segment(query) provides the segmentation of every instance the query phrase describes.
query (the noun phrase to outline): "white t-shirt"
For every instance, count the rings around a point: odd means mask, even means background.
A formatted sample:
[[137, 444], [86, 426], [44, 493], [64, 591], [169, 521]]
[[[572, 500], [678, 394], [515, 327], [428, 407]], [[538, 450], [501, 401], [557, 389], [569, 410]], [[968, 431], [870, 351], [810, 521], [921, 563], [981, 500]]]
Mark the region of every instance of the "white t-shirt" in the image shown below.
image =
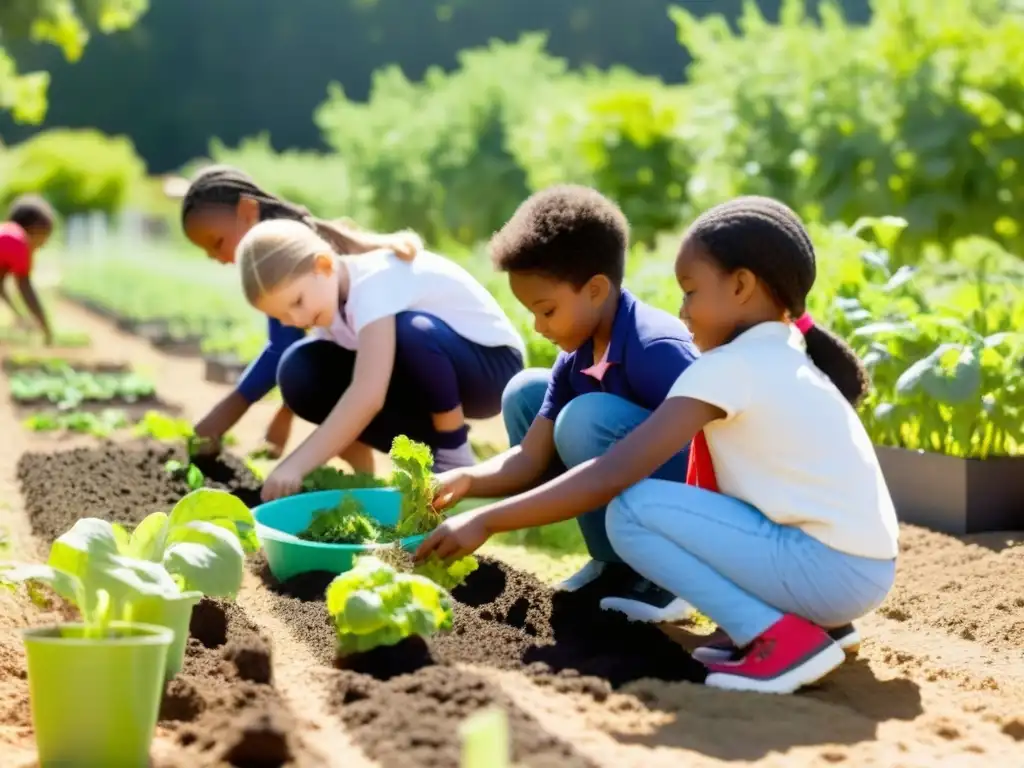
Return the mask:
[[461, 336], [482, 346], [493, 347], [507, 346], [517, 350], [525, 357], [525, 348], [521, 338], [493, 296], [463, 268], [451, 260], [429, 252], [419, 252], [411, 263], [403, 261], [391, 252], [382, 250], [344, 259], [350, 276], [349, 294], [344, 306], [335, 316], [330, 327], [317, 329], [315, 336], [332, 340], [348, 349], [357, 350], [359, 332], [374, 321], [406, 311], [419, 311], [433, 315], [448, 325]]
[[784, 323], [774, 322], [755, 326], [730, 343], [703, 354], [679, 376], [667, 397], [689, 397], [714, 405], [726, 413], [725, 418], [711, 422], [704, 429], [720, 492], [747, 502], [778, 524], [796, 526], [826, 545], [844, 553], [876, 559], [892, 559], [898, 554], [898, 527], [894, 507], [870, 439], [854, 409], [806, 354], [801, 331]]

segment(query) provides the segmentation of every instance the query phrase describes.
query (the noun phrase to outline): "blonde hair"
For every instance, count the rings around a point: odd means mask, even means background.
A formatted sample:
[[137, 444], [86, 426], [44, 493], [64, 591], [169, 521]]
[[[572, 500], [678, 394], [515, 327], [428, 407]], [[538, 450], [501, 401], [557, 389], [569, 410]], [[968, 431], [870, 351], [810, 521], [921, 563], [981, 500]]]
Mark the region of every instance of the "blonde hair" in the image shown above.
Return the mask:
[[263, 296], [291, 280], [312, 272], [317, 255], [330, 255], [334, 253], [332, 246], [304, 223], [287, 219], [274, 219], [256, 224], [240, 241], [237, 250], [237, 259], [244, 293], [250, 304], [254, 304]]
[[422, 240], [415, 232], [408, 230], [391, 233], [379, 233], [360, 229], [351, 219], [342, 219], [334, 221], [319, 219], [309, 216], [304, 221], [321, 239], [329, 244], [340, 255], [356, 255], [382, 249], [393, 251], [402, 261], [412, 261], [418, 253], [425, 249]]

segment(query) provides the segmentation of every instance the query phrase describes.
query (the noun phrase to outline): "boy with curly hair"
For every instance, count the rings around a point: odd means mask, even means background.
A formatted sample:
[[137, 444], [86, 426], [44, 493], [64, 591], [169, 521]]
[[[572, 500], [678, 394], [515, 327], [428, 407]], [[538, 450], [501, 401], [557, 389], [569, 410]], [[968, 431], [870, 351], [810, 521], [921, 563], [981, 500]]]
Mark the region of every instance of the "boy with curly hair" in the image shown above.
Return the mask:
[[[436, 504], [446, 508], [464, 497], [502, 497], [523, 493], [556, 475], [599, 456], [643, 422], [663, 401], [673, 384], [698, 355], [689, 331], [677, 317], [641, 302], [622, 286], [629, 235], [628, 224], [619, 207], [596, 191], [579, 185], [555, 186], [529, 197], [490, 242], [495, 267], [507, 273], [514, 296], [534, 314], [536, 331], [562, 349], [551, 371], [531, 368], [513, 378], [504, 392], [502, 412], [512, 448], [481, 464], [440, 474]], [[602, 608], [622, 611], [636, 621], [672, 621], [686, 617], [693, 609], [685, 602], [641, 577], [614, 552], [605, 530], [605, 507], [576, 518], [592, 560], [558, 587], [568, 592], [587, 587], [601, 597]], [[685, 483], [688, 458], [688, 447], [664, 465], [654, 477]]]

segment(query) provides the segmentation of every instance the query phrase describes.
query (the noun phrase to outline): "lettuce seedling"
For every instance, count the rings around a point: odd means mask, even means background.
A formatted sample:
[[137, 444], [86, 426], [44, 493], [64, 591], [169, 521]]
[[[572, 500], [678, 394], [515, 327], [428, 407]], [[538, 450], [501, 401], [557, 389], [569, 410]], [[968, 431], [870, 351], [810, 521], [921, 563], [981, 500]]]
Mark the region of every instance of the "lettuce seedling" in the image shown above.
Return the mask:
[[452, 600], [446, 591], [427, 578], [411, 574], [401, 573], [374, 557], [360, 557], [350, 571], [336, 577], [326, 589], [327, 610], [334, 622], [337, 640], [337, 653], [341, 658], [378, 647], [394, 645], [407, 638], [415, 636], [426, 638], [440, 631], [450, 631], [453, 621]]
[[112, 523], [94, 518], [83, 518], [53, 543], [47, 564], [26, 564], [5, 568], [2, 574], [5, 579], [14, 582], [30, 581], [44, 583], [79, 609], [89, 637], [103, 637], [109, 622], [116, 619], [131, 621], [132, 605], [143, 600], [157, 598], [171, 599], [181, 596], [187, 580], [183, 574], [171, 574], [163, 564], [146, 561], [120, 554], [121, 538]]
[[191, 492], [180, 500], [170, 513], [155, 512], [146, 517], [130, 534], [119, 525], [112, 526], [118, 541], [121, 554], [147, 561], [163, 563], [169, 572], [180, 580], [183, 589], [200, 591], [209, 596], [232, 598], [240, 587], [244, 568], [245, 553], [258, 551], [260, 547], [255, 531], [255, 521], [249, 508], [239, 499], [226, 491], [202, 488]]
[[[433, 458], [429, 447], [401, 435], [394, 439], [389, 456], [395, 468], [391, 483], [403, 494], [399, 521], [395, 531], [402, 538], [428, 533], [442, 523], [446, 516], [434, 508], [433, 501], [437, 485], [432, 472]], [[462, 583], [479, 565], [476, 557], [468, 556], [447, 564], [433, 553], [427, 560], [414, 567], [413, 572], [431, 579], [446, 589], [452, 589]]]

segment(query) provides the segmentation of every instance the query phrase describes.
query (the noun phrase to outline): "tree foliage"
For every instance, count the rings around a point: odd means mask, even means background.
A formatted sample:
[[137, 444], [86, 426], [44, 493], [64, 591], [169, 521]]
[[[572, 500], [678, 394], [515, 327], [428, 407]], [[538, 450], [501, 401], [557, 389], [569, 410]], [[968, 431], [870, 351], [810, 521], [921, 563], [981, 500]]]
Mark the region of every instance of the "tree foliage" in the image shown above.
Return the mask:
[[10, 41], [26, 39], [34, 43], [48, 43], [58, 47], [67, 61], [74, 62], [79, 60], [93, 30], [107, 34], [130, 27], [148, 9], [148, 0], [5, 0], [0, 6], [0, 110], [11, 110], [18, 121], [40, 123], [46, 115], [49, 75], [42, 71], [21, 73], [4, 45]]

